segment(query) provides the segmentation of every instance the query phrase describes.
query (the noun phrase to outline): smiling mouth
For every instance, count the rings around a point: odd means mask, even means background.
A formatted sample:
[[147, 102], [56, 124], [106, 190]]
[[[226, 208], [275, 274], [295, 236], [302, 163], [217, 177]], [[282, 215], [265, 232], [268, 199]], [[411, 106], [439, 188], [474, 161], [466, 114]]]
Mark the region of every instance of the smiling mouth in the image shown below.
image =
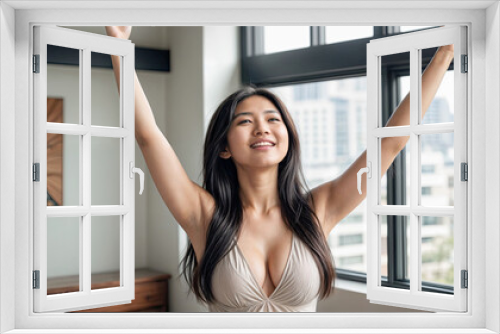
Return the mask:
[[275, 144], [267, 142], [260, 142], [262, 143], [257, 143], [250, 146], [252, 149], [267, 148], [274, 147], [275, 145]]

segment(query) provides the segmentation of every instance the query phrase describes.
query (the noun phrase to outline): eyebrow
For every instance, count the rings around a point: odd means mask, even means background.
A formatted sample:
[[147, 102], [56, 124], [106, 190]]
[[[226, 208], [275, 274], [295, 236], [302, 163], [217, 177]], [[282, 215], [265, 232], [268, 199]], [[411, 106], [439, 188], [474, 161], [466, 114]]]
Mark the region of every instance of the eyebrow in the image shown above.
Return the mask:
[[[251, 112], [244, 112], [237, 114], [233, 116], [233, 120], [235, 120], [237, 117], [247, 115], [253, 116], [253, 113]], [[278, 111], [274, 110], [267, 110], [262, 113], [267, 114], [272, 114], [270, 113], [281, 114]]]

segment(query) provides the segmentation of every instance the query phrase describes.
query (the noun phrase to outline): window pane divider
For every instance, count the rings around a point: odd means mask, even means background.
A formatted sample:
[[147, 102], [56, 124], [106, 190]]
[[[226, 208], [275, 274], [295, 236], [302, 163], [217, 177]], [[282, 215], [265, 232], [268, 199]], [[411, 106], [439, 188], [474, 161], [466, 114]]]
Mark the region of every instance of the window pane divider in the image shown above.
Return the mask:
[[435, 134], [450, 133], [454, 132], [455, 123], [450, 122], [448, 123], [426, 124], [425, 125], [407, 126], [384, 127], [373, 129], [373, 135], [380, 138], [383, 137], [388, 137], [409, 136], [412, 132], [418, 135], [425, 134]]
[[85, 135], [90, 133], [92, 137], [93, 136], [105, 137], [116, 138], [123, 138], [132, 134], [130, 130], [125, 128], [112, 127], [71, 124], [57, 123], [47, 122], [47, 133], [51, 133], [69, 135]]
[[90, 209], [89, 207], [81, 206], [51, 206], [46, 208], [46, 213], [47, 217], [73, 217], [84, 216], [89, 213]]
[[[421, 88], [420, 53], [418, 49], [412, 48], [410, 52], [410, 128], [415, 128], [419, 123], [419, 117], [421, 114]], [[420, 251], [421, 230], [419, 224], [420, 218], [412, 214], [410, 217], [410, 290], [412, 294], [416, 294], [420, 290], [421, 280]], [[415, 189], [421, 189], [420, 169], [420, 156], [419, 137], [413, 130], [410, 136], [410, 148], [411, 152], [410, 161], [410, 183], [413, 191], [410, 192], [410, 207], [415, 208], [420, 202], [420, 191], [415, 191]]]
[[47, 133], [51, 133], [69, 135], [84, 135], [88, 133], [89, 131], [89, 127], [83, 125], [73, 124], [57, 123], [47, 122]]
[[90, 211], [91, 215], [102, 216], [124, 215], [130, 212], [131, 208], [127, 206], [119, 205], [111, 205], [109, 206], [91, 206], [91, 207]]
[[129, 129], [123, 128], [104, 127], [100, 126], [93, 126], [90, 128], [90, 132], [92, 136], [106, 137], [117, 138], [123, 138], [128, 136], [132, 134], [132, 133]]
[[106, 216], [123, 215], [128, 213], [132, 210], [130, 207], [122, 205], [100, 205], [96, 206], [92, 206], [88, 207], [84, 206], [66, 206], [54, 207], [56, 206], [47, 207], [47, 212], [46, 210], [47, 217], [73, 217], [84, 216], [90, 213], [91, 215], [100, 216]]
[[412, 207], [412, 213], [418, 216], [435, 216], [442, 217], [453, 216], [455, 213], [455, 207], [448, 207], [444, 206], [440, 207], [436, 206], [437, 207], [414, 206], [416, 207]]
[[[85, 214], [82, 220], [82, 233], [80, 236], [81, 248], [80, 257], [80, 279], [82, 283], [80, 286], [83, 292], [90, 293], [91, 289], [91, 215]], [[83, 61], [81, 67], [82, 74], [81, 76], [80, 95], [81, 107], [82, 127], [89, 129], [91, 124], [91, 51], [88, 47], [82, 50], [83, 56]], [[83, 177], [81, 178], [83, 193], [82, 203], [85, 208], [90, 208], [91, 202], [91, 137], [88, 131], [83, 136], [82, 147], [81, 151], [82, 155], [80, 162], [83, 173]]]
[[417, 125], [413, 127], [412, 128], [412, 132], [419, 135], [422, 134], [436, 134], [449, 133], [454, 132], [455, 124], [452, 122], [449, 122], [445, 123], [427, 124], [421, 125]]
[[383, 127], [375, 129], [372, 130], [373, 135], [380, 138], [383, 137], [390, 137], [405, 136], [409, 136], [409, 135], [411, 131], [411, 127], [409, 126], [397, 126], [393, 127]]

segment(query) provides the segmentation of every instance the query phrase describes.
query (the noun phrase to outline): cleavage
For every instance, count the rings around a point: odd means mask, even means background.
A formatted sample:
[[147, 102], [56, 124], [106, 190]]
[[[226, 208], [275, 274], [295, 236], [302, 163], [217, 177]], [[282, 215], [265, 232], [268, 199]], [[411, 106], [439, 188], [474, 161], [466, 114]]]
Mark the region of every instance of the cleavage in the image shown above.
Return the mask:
[[[286, 246], [274, 246], [274, 251], [268, 251], [267, 258], [263, 251], [259, 249], [259, 245], [249, 240], [243, 240], [240, 247], [237, 242], [238, 249], [256, 284], [258, 284], [262, 292], [269, 298], [279, 286], [281, 282], [284, 278], [293, 247], [293, 232], [291, 236], [283, 236], [281, 241], [275, 241], [274, 244], [286, 242]], [[249, 247], [244, 245], [254, 245], [254, 247]], [[291, 237], [292, 241], [285, 241]], [[265, 248], [265, 246], [261, 246], [260, 248]]]

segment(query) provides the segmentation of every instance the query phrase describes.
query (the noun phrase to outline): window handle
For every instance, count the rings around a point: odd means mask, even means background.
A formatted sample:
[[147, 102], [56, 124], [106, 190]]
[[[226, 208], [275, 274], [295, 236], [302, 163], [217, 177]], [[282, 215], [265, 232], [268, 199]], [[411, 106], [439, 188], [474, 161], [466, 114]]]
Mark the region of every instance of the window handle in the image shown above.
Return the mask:
[[129, 175], [131, 179], [134, 179], [134, 173], [135, 173], [139, 174], [140, 178], [140, 189], [139, 194], [142, 195], [144, 188], [144, 173], [140, 168], [134, 167], [134, 163], [131, 161], [129, 164], [129, 171], [130, 171]]
[[371, 162], [367, 162], [368, 166], [364, 168], [361, 168], [357, 173], [357, 188], [360, 195], [362, 194], [361, 187], [361, 178], [362, 174], [366, 172], [367, 174], [367, 178], [371, 178]]

